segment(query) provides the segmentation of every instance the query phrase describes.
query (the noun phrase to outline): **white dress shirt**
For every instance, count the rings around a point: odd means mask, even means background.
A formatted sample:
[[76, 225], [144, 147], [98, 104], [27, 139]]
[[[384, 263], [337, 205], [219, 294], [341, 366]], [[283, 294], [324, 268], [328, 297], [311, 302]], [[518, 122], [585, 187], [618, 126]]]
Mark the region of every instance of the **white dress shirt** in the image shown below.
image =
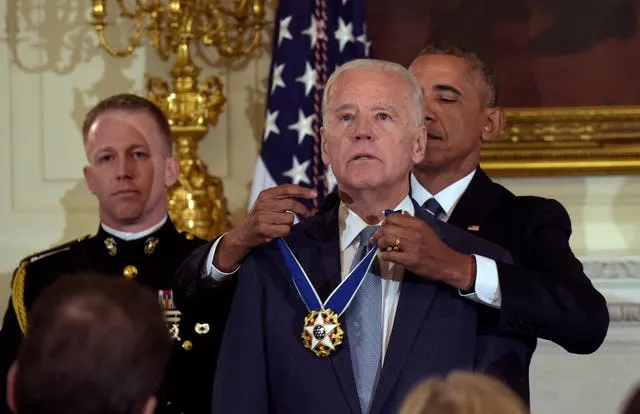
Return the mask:
[[[380, 259], [380, 266], [382, 281], [381, 285], [382, 291], [382, 329], [383, 327], [382, 362], [384, 359], [390, 338], [400, 295], [400, 285], [405, 270], [399, 265], [395, 265], [390, 262], [385, 262]], [[356, 214], [341, 203], [339, 213], [341, 264], [341, 275], [343, 280], [348, 275], [354, 258], [360, 244], [359, 234], [369, 225]], [[413, 216], [415, 212], [411, 199], [408, 194], [394, 210], [402, 210]]]
[[[475, 292], [461, 295], [477, 302], [488, 305], [495, 308], [501, 308], [501, 293], [500, 289], [496, 262], [492, 259], [479, 255], [473, 255], [476, 261], [476, 269]], [[475, 168], [471, 173], [450, 185], [433, 196], [421, 185], [412, 173], [410, 178], [411, 188], [411, 195], [418, 205], [422, 205], [429, 199], [433, 197], [436, 199], [443, 209], [444, 213], [438, 216], [439, 220], [446, 222], [452, 214], [459, 200], [468, 187], [475, 173]]]
[[126, 232], [120, 231], [110, 227], [103, 223], [101, 223], [102, 228], [108, 233], [121, 239], [127, 241], [139, 239], [148, 235], [154, 232], [163, 226], [169, 217], [165, 214], [162, 220], [156, 224], [144, 230], [137, 232]]

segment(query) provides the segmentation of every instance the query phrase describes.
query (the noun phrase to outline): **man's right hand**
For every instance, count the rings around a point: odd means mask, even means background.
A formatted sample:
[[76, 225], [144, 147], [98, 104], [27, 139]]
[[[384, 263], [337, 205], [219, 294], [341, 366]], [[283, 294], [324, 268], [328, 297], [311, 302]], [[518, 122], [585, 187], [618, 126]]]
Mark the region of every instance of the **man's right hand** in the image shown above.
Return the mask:
[[258, 247], [268, 243], [276, 238], [288, 235], [294, 222], [294, 214], [307, 219], [311, 214], [305, 206], [296, 200], [296, 198], [313, 199], [317, 197], [317, 192], [312, 189], [292, 184], [284, 184], [262, 191], [244, 220], [241, 224], [228, 232], [222, 239], [217, 247], [213, 261], [214, 266], [222, 272], [233, 272], [252, 248]]

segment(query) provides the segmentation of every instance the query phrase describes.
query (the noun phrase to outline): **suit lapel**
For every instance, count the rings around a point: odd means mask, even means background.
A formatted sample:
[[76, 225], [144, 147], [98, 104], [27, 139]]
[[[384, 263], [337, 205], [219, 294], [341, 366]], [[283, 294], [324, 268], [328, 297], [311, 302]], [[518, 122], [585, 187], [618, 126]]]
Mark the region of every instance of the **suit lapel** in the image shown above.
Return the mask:
[[499, 196], [496, 192], [495, 185], [482, 169], [478, 167], [475, 174], [468, 187], [456, 205], [448, 223], [465, 230], [472, 226], [479, 225], [487, 215], [499, 206]]
[[[394, 386], [420, 330], [424, 324], [424, 320], [439, 289], [439, 285], [425, 280], [409, 272], [405, 272], [404, 280], [402, 282], [400, 296], [394, 322], [392, 333], [377, 387], [371, 411], [372, 414], [377, 413], [383, 408], [387, 398]], [[415, 216], [427, 222], [443, 240], [445, 236], [440, 228], [439, 223], [434, 217], [421, 209], [414, 202], [415, 210]]]
[[[405, 272], [405, 277], [403, 281], [391, 337], [385, 357], [383, 366], [375, 393], [371, 414], [379, 413], [382, 409], [399, 376], [421, 328], [439, 288], [437, 284], [423, 280], [409, 272]], [[426, 354], [424, 358], [430, 358]]]

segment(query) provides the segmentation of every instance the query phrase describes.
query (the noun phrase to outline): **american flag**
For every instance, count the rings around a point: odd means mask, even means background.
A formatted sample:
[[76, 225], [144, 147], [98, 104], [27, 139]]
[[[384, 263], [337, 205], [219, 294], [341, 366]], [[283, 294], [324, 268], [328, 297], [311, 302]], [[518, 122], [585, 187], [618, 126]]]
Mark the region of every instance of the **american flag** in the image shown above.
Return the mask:
[[[316, 203], [320, 205], [325, 195], [335, 187], [335, 181], [330, 171], [326, 171], [322, 163], [320, 149], [321, 104], [324, 85], [333, 71], [344, 62], [370, 56], [371, 44], [366, 35], [364, 8], [365, 0], [280, 0], [276, 16], [267, 101], [267, 107], [261, 153], [257, 165], [249, 202], [249, 209], [261, 191], [279, 184], [292, 183], [317, 189], [319, 197]], [[316, 207], [308, 203], [307, 207]]]

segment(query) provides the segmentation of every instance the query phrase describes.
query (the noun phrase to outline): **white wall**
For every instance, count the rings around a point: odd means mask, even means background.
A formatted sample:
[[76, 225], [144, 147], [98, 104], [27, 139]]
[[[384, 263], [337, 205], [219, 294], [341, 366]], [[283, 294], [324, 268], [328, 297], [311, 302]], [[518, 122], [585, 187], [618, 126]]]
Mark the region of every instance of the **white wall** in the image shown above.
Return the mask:
[[[9, 292], [10, 274], [20, 259], [27, 254], [96, 230], [96, 204], [84, 186], [81, 169], [85, 162], [79, 128], [84, 114], [97, 99], [116, 92], [142, 92], [145, 73], [166, 76], [169, 64], [160, 61], [152, 50], [142, 48], [129, 58], [113, 58], [95, 47], [96, 37], [84, 19], [88, 2], [83, 0], [63, 2], [26, 0], [1, 0], [0, 5], [0, 22], [6, 22], [0, 42], [0, 310], [4, 309]], [[633, 303], [640, 303], [640, 219], [640, 176], [505, 179], [499, 180], [518, 194], [536, 194], [556, 198], [567, 207], [574, 224], [573, 248], [588, 264], [588, 273], [626, 319], [640, 320], [640, 313]], [[568, 356], [551, 344], [543, 343], [535, 356], [532, 371], [533, 408], [536, 413], [574, 412], [595, 413], [615, 412], [622, 397], [640, 375], [635, 367], [640, 348], [640, 328], [629, 322], [615, 322], [605, 346], [593, 357]], [[269, 53], [262, 53], [257, 58], [231, 68], [225, 62], [217, 61], [215, 67], [204, 72], [218, 74], [223, 80], [227, 102], [219, 124], [200, 145], [200, 153], [211, 172], [223, 178], [228, 203], [236, 221], [241, 218], [246, 204], [262, 127]], [[632, 303], [623, 308], [614, 303]]]

